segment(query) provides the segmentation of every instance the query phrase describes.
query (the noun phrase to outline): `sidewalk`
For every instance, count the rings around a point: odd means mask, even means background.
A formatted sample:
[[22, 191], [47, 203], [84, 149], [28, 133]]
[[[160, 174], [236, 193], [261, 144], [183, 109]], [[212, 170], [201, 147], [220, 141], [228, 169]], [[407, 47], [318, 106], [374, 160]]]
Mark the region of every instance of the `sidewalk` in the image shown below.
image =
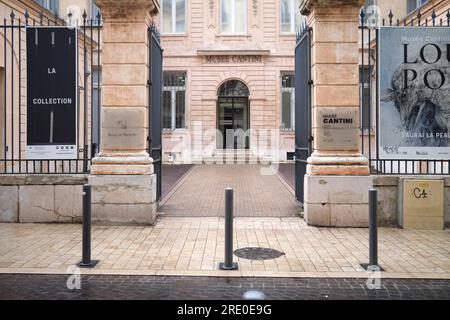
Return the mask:
[[[224, 220], [218, 217], [200, 218], [162, 217], [154, 227], [110, 226], [93, 226], [92, 235], [93, 250], [92, 257], [101, 261], [95, 269], [81, 271], [84, 273], [101, 274], [154, 275], [238, 276], [289, 277], [345, 277], [350, 278], [367, 277], [367, 273], [360, 267], [360, 263], [368, 262], [368, 229], [337, 229], [308, 227], [301, 218], [235, 218], [235, 248], [254, 247], [265, 247], [283, 251], [285, 255], [274, 260], [256, 261], [238, 259], [240, 271], [219, 271], [216, 266], [223, 261], [224, 249]], [[81, 225], [31, 224], [0, 224], [0, 273], [36, 273], [65, 274], [68, 267], [79, 262], [81, 258]], [[386, 271], [381, 276], [395, 278], [425, 278], [450, 279], [450, 231], [420, 231], [380, 228], [379, 233], [379, 262]]]

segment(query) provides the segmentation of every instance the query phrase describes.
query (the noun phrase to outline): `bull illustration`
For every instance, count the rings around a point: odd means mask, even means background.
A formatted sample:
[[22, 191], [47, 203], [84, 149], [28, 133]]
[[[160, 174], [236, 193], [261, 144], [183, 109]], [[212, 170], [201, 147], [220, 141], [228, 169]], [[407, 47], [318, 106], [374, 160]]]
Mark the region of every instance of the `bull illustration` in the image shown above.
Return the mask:
[[[448, 136], [450, 129], [450, 64], [444, 59], [432, 65], [426, 63], [418, 56], [417, 62], [411, 66], [403, 65], [396, 69], [391, 79], [391, 88], [387, 89], [383, 94], [383, 102], [393, 102], [400, 116], [402, 129], [406, 132], [406, 143], [410, 146], [423, 146], [427, 147], [438, 146], [448, 146], [450, 140]], [[405, 68], [409, 69], [405, 74]]]

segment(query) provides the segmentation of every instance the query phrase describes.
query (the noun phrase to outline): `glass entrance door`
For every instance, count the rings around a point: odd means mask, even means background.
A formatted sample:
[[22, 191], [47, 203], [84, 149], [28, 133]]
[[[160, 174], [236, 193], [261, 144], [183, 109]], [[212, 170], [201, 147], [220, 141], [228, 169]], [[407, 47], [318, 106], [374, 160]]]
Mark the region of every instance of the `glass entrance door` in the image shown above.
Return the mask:
[[217, 143], [217, 148], [232, 149], [249, 149], [249, 138], [248, 134], [249, 124], [249, 117], [248, 98], [244, 97], [220, 97], [218, 104], [218, 128], [221, 133], [221, 137], [218, 138]]

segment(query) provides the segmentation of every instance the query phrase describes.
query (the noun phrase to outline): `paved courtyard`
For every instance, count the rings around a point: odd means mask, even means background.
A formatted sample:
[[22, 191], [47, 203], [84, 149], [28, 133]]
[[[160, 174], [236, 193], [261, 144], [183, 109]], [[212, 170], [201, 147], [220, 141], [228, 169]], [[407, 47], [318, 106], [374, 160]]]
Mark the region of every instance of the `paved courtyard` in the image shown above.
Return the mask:
[[[117, 300], [143, 299], [154, 300], [241, 300], [246, 291], [257, 290], [264, 293], [268, 300], [309, 300], [316, 299], [327, 300], [344, 299], [348, 300], [355, 299], [369, 300], [374, 299], [407, 300], [414, 299], [450, 299], [450, 280], [396, 279], [383, 279], [378, 289], [374, 290], [367, 287], [365, 279], [331, 278], [237, 278], [153, 276], [90, 275], [82, 276], [80, 290], [69, 290], [66, 284], [69, 276], [63, 275], [8, 275], [2, 274], [0, 278], [0, 300], [16, 299], [25, 300], [39, 300], [43, 299], [60, 300], [106, 299]], [[274, 315], [280, 309], [276, 308]]]
[[[225, 276], [302, 277], [360, 277], [365, 278], [369, 275], [359, 266], [368, 260], [368, 229], [328, 228], [309, 227], [301, 218], [235, 218], [234, 248], [257, 247], [271, 248], [286, 253], [277, 259], [260, 261], [236, 258], [240, 266], [239, 271], [219, 271], [217, 267], [224, 257], [224, 220], [218, 217], [183, 218], [179, 217], [161, 217], [155, 226], [93, 226], [92, 235], [93, 253], [91, 258], [101, 260], [95, 269], [82, 272], [100, 274]], [[47, 273], [65, 274], [68, 268], [81, 260], [81, 226], [64, 224], [0, 224], [0, 273]], [[450, 231], [424, 231], [381, 228], [379, 232], [379, 262], [386, 272], [382, 273], [382, 277], [411, 278], [429, 278], [450, 279]]]
[[300, 207], [295, 200], [292, 190], [271, 168], [258, 165], [249, 165], [226, 164], [222, 165], [201, 165], [194, 168], [190, 174], [163, 199], [159, 212], [163, 215], [185, 217], [216, 217], [224, 215], [224, 189], [230, 187], [234, 189], [235, 195], [235, 216], [240, 217], [294, 217], [298, 215]]

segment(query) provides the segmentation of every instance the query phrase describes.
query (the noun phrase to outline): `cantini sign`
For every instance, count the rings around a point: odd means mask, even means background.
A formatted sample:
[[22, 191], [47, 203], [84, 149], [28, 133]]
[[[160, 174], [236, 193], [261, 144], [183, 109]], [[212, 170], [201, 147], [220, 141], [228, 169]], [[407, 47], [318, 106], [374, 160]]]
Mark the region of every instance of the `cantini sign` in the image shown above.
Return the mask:
[[390, 159], [450, 159], [450, 28], [442, 27], [415, 28], [411, 27], [381, 27], [380, 32], [379, 59], [380, 63], [380, 87], [379, 134], [380, 154], [381, 158]]
[[205, 57], [205, 62], [209, 64], [227, 64], [231, 63], [235, 64], [242, 63], [261, 63], [262, 61], [262, 56], [260, 55], [210, 55]]

